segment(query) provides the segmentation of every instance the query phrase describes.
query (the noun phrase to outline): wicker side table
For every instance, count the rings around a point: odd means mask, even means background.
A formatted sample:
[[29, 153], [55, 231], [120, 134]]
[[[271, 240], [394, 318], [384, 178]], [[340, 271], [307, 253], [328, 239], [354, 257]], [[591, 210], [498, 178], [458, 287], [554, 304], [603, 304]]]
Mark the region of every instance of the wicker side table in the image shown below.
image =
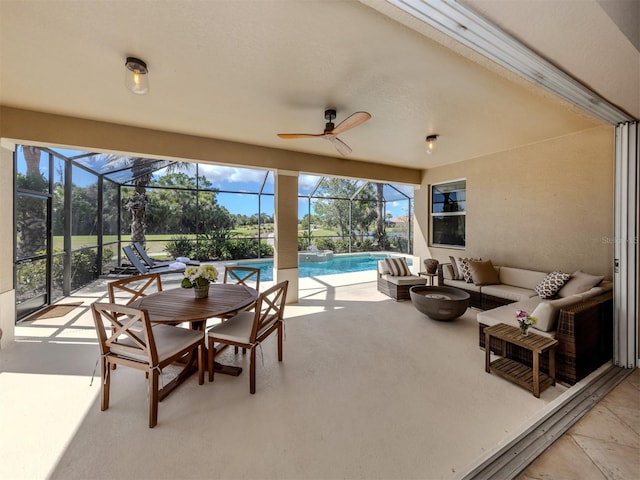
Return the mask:
[[[502, 342], [502, 352], [506, 352], [506, 343], [515, 344], [532, 352], [533, 366], [529, 367], [515, 360], [502, 357], [491, 362], [491, 349], [486, 347], [485, 364], [485, 369], [487, 373], [493, 372], [531, 391], [536, 398], [540, 398], [540, 393], [550, 386], [555, 386], [555, 348], [559, 342], [555, 339], [531, 333], [526, 336], [521, 335], [519, 328], [501, 323], [484, 329], [485, 339], [485, 345], [489, 345], [492, 337]], [[540, 355], [549, 350], [549, 375], [540, 371]]]

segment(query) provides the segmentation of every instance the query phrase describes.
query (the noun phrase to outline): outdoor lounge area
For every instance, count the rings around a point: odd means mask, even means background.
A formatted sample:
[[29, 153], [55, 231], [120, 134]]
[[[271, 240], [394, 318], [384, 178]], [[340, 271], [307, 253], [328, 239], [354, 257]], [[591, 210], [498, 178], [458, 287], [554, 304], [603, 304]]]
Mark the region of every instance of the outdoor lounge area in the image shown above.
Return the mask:
[[[239, 377], [218, 375], [214, 383], [199, 384], [194, 375], [160, 404], [158, 425], [152, 430], [146, 427], [146, 381], [142, 373], [122, 367], [112, 373], [110, 409], [100, 412], [99, 371], [90, 383], [99, 352], [89, 304], [106, 299], [106, 281], [100, 281], [65, 300], [84, 303], [62, 317], [25, 322], [17, 328], [17, 342], [4, 352], [0, 386], [4, 402], [15, 404], [13, 416], [2, 416], [2, 449], [12, 461], [2, 466], [3, 478], [265, 478], [422, 478], [437, 479], [460, 478], [482, 459], [572, 392], [564, 385], [547, 389], [538, 400], [528, 392], [484, 371], [484, 353], [477, 348], [476, 312], [470, 310], [455, 322], [431, 322], [408, 302], [397, 303], [375, 290], [374, 272], [305, 279], [299, 304], [287, 306], [283, 363], [276, 362], [275, 337], [263, 346], [264, 363], [258, 361], [258, 393], [249, 395], [245, 372]], [[136, 448], [120, 449], [117, 461], [95, 452], [107, 451], [124, 438]], [[220, 361], [247, 367], [248, 356], [225, 351]], [[164, 276], [166, 289], [175, 287], [181, 276]], [[236, 452], [247, 448], [254, 452], [251, 463]], [[165, 369], [163, 382], [170, 381], [172, 369]], [[20, 391], [30, 391], [30, 396], [16, 398]], [[21, 444], [8, 442], [19, 435]]]
[[[640, 171], [640, 3], [628, 1], [364, 0], [250, 0], [131, 2], [61, 0], [45, 2], [0, 0], [0, 227], [0, 441], [0, 479], [314, 479], [538, 480], [544, 478], [635, 479], [639, 467], [638, 382], [638, 207]], [[501, 267], [491, 282], [463, 278], [471, 306], [436, 320], [414, 307], [410, 291], [442, 286], [421, 269], [427, 259], [444, 265], [454, 256]], [[100, 350], [93, 312], [110, 321], [126, 308], [95, 307], [108, 300], [108, 281], [148, 270], [157, 261], [164, 288], [161, 302], [141, 298], [123, 318], [131, 335], [113, 351]], [[200, 263], [247, 261], [270, 264], [257, 289], [210, 287], [210, 296], [179, 287], [192, 259]], [[504, 274], [513, 270], [563, 276], [582, 271], [607, 283], [559, 299], [520, 298], [538, 282], [510, 283]], [[312, 267], [371, 252], [411, 259], [412, 272], [398, 270], [306, 275]], [[246, 332], [262, 311], [250, 311], [274, 286], [286, 300], [283, 318]], [[515, 326], [539, 308], [557, 320], [557, 334], [524, 333]], [[483, 306], [515, 291], [522, 312]], [[108, 357], [134, 352], [133, 342], [147, 352], [111, 368]], [[123, 247], [138, 242], [146, 249], [128, 259]], [[606, 401], [621, 387], [626, 394], [619, 404]], [[54, 303], [65, 303], [59, 315], [45, 315]], [[555, 460], [547, 455], [558, 445], [566, 447]], [[216, 356], [214, 342], [232, 345]], [[179, 298], [192, 303], [185, 313]]]
[[[472, 467], [582, 385], [569, 388], [559, 384], [545, 391], [538, 400], [525, 390], [484, 371], [484, 353], [477, 348], [476, 312], [470, 310], [455, 322], [432, 322], [406, 302], [396, 303], [380, 292], [375, 295], [375, 273], [366, 272], [307, 279], [301, 284], [302, 294], [298, 304], [287, 306], [283, 363], [276, 362], [275, 337], [263, 346], [264, 363], [258, 361], [258, 393], [249, 395], [245, 372], [239, 377], [218, 375], [215, 382], [199, 385], [195, 375], [160, 403], [158, 425], [152, 430], [146, 427], [146, 381], [143, 374], [123, 367], [112, 373], [110, 410], [100, 412], [99, 368], [91, 384], [99, 352], [89, 304], [106, 299], [106, 281], [99, 281], [64, 301], [79, 301], [83, 304], [62, 317], [23, 322], [17, 329], [17, 342], [3, 353], [3, 371], [0, 382], [4, 405], [12, 404], [12, 416], [2, 415], [2, 449], [11, 460], [2, 464], [3, 478], [308, 478], [424, 478], [435, 479], [462, 478]], [[125, 439], [136, 448], [120, 449], [117, 463], [109, 456], [96, 454]], [[247, 367], [248, 356], [225, 351], [220, 361]], [[164, 276], [166, 289], [175, 287], [181, 276]], [[634, 463], [617, 467], [622, 472], [633, 471]], [[237, 452], [253, 450], [251, 462]], [[172, 369], [166, 369], [162, 382], [170, 381]], [[380, 339], [385, 338], [385, 348], [380, 349]]]

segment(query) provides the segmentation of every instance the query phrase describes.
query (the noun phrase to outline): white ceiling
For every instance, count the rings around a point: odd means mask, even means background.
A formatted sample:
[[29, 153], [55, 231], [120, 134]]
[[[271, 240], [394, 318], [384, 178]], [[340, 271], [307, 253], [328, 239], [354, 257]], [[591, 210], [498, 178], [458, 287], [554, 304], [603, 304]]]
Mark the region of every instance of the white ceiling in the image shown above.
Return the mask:
[[[275, 135], [280, 132], [322, 133], [326, 106], [338, 109], [337, 123], [355, 111], [371, 112], [373, 119], [339, 137], [353, 149], [351, 159], [423, 169], [501, 151], [603, 124], [532, 88], [527, 88], [477, 64], [362, 3], [351, 1], [294, 0], [196, 1], [24, 1], [0, 0], [0, 101], [2, 105], [272, 147], [340, 157], [330, 143], [318, 139], [282, 140]], [[150, 94], [136, 97], [124, 88], [124, 60], [127, 55], [139, 56], [149, 64]], [[425, 135], [440, 133], [436, 154], [425, 156]]]

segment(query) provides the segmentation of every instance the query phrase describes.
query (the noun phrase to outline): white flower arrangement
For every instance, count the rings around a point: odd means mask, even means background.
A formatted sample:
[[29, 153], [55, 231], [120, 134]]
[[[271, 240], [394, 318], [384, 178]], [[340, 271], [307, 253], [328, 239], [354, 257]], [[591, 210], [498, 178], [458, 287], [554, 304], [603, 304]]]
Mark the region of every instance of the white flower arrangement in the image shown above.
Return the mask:
[[525, 311], [521, 310], [516, 310], [516, 317], [521, 329], [526, 330], [530, 326], [536, 324], [537, 320], [535, 317], [531, 316]]
[[202, 287], [207, 285], [211, 282], [215, 282], [218, 277], [218, 271], [213, 265], [201, 265], [199, 266], [190, 266], [185, 269], [184, 277], [181, 283], [181, 288], [187, 288]]

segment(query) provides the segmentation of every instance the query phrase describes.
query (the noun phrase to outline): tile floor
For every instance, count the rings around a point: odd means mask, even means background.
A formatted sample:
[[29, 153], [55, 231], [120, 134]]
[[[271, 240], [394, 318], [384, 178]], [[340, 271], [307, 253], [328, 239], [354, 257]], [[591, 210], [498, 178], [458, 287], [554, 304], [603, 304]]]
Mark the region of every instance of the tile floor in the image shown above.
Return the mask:
[[636, 370], [617, 386], [600, 402], [518, 476], [516, 480], [570, 479], [583, 480], [634, 480], [640, 478], [640, 369]]

